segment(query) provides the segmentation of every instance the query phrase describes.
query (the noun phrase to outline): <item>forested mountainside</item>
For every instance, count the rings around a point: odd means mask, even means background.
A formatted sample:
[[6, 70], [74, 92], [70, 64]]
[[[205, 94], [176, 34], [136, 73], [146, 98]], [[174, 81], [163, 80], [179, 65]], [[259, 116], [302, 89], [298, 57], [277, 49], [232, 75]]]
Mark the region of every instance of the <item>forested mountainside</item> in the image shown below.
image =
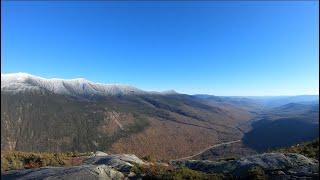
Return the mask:
[[214, 106], [188, 95], [130, 95], [106, 96], [93, 99], [80, 99], [54, 93], [44, 90], [39, 91], [28, 91], [16, 93], [6, 92], [1, 92], [1, 149], [32, 151], [51, 151], [55, 152], [66, 151], [90, 151], [101, 150], [113, 152], [127, 152], [146, 155], [150, 154], [159, 157], [177, 157], [190, 154], [215, 143], [237, 139], [243, 135], [236, 127], [239, 122], [246, 121], [252, 117], [250, 113], [234, 106]]

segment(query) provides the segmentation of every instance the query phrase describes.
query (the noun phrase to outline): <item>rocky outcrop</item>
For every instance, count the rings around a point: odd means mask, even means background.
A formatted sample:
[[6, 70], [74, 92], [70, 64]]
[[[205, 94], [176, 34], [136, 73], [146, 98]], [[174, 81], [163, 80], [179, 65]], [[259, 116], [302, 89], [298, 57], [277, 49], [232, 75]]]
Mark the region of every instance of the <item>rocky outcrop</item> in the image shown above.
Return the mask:
[[[4, 172], [1, 177], [1, 179], [19, 179], [23, 180], [36, 179], [62, 179], [71, 180], [78, 179], [83, 180], [104, 179], [108, 180], [117, 179], [132, 179], [160, 177], [175, 177], [170, 175], [170, 173], [178, 173], [176, 175], [181, 176], [180, 167], [186, 167], [198, 171], [204, 172], [213, 177], [219, 177], [223, 179], [279, 179], [283, 180], [292, 179], [319, 179], [319, 163], [316, 159], [311, 159], [299, 154], [294, 154], [290, 153], [286, 154], [280, 153], [268, 153], [250, 156], [238, 159], [239, 160], [221, 161], [187, 160], [177, 160], [170, 163], [171, 168], [165, 168], [166, 164], [144, 162], [134, 155], [128, 154], [122, 154], [108, 155], [102, 152], [97, 152], [97, 153], [87, 158], [82, 166], [64, 167], [46, 167], [31, 169], [16, 170]], [[159, 166], [164, 167], [157, 169], [165, 176], [156, 176], [157, 173], [150, 170], [151, 174], [146, 175], [144, 170], [139, 172], [139, 166], [141, 167], [153, 169]], [[131, 168], [136, 166], [135, 170]]]
[[109, 155], [103, 152], [97, 152], [87, 159], [84, 164], [80, 166], [66, 167], [46, 167], [31, 169], [18, 170], [8, 171], [2, 174], [1, 179], [20, 179], [24, 180], [31, 179], [58, 179], [75, 180], [73, 179], [82, 180], [86, 180], [101, 179], [106, 180], [119, 179], [123, 179], [134, 174], [129, 170], [136, 164], [145, 165], [147, 164], [140, 159], [134, 155], [127, 154], [123, 154]]
[[73, 179], [82, 180], [93, 180], [100, 179], [113, 180], [124, 179], [124, 175], [120, 172], [108, 166], [104, 165], [81, 165], [83, 166], [63, 167], [47, 167], [31, 169], [17, 170], [9, 171], [3, 174], [1, 178], [7, 180], [19, 179], [23, 180], [36, 179], [64, 179], [69, 180]]
[[240, 160], [235, 160], [218, 162], [212, 161], [190, 160], [186, 160], [172, 161], [171, 164], [177, 167], [183, 166], [194, 170], [201, 171], [207, 173], [218, 173], [222, 174], [231, 175], [234, 177], [239, 177], [239, 178], [247, 176], [250, 170], [256, 167], [263, 169], [266, 176], [272, 179], [281, 179], [304, 178], [318, 178], [319, 169], [319, 163], [317, 160], [311, 159], [299, 154], [287, 153], [289, 154], [277, 153], [266, 153], [262, 154], [246, 157], [238, 159]]

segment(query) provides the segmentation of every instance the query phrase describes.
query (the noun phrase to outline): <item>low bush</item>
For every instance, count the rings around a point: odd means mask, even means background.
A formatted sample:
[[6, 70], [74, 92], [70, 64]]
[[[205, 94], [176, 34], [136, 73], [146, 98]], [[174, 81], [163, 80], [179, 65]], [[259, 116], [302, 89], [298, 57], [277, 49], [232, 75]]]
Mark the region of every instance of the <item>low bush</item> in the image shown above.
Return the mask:
[[284, 148], [276, 150], [275, 151], [275, 152], [290, 153], [298, 153], [310, 158], [319, 159], [319, 138], [316, 139], [312, 141], [299, 144], [292, 146], [288, 148]]
[[179, 180], [186, 180], [184, 179], [201, 180], [210, 180], [208, 179], [216, 180], [223, 179], [223, 175], [213, 174], [208, 174], [190, 169], [185, 167], [179, 168], [174, 168], [170, 166], [166, 167], [166, 166], [157, 165], [145, 166], [141, 166], [137, 165], [132, 169], [135, 174], [143, 179], [152, 179]]

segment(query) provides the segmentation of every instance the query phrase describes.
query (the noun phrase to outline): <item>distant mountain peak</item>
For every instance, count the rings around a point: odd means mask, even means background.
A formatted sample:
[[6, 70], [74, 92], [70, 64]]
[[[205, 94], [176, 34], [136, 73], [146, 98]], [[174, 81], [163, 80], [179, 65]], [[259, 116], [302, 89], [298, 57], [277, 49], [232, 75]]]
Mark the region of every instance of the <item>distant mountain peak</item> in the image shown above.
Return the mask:
[[160, 92], [150, 92], [139, 89], [132, 86], [120, 84], [111, 84], [95, 83], [83, 78], [67, 79], [51, 78], [49, 79], [33, 75], [26, 73], [18, 72], [20, 73], [15, 73], [1, 74], [1, 91], [22, 92], [20, 91], [37, 90], [44, 89], [57, 94], [69, 95], [73, 95], [77, 96], [82, 95], [118, 95], [141, 94], [171, 94], [176, 92], [172, 90], [159, 93]]

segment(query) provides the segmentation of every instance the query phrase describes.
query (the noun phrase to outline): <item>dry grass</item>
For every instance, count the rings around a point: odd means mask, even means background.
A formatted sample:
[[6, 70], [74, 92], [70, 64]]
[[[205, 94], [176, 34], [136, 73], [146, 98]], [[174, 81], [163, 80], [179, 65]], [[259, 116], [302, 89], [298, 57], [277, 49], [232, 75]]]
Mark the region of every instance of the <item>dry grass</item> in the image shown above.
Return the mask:
[[67, 153], [50, 153], [42, 152], [37, 153], [31, 152], [9, 151], [2, 151], [1, 154], [1, 172], [9, 170], [28, 168], [33, 168], [45, 166], [71, 166], [80, 165], [85, 157], [89, 155], [88, 153], [77, 153], [73, 152]]

